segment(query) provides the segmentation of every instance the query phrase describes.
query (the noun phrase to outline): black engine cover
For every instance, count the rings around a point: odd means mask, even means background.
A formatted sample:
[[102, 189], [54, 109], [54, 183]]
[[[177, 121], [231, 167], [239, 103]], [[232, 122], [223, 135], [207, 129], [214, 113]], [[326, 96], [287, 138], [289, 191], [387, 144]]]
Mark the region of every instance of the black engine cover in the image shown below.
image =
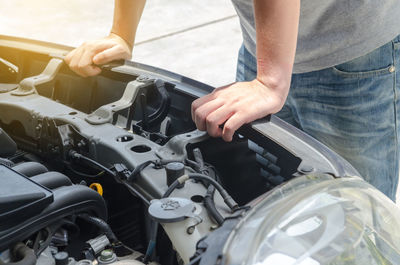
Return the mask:
[[[25, 172], [27, 168], [36, 167], [37, 162], [28, 162], [9, 168], [0, 164], [0, 252], [17, 242], [25, 239], [34, 233], [48, 226], [56, 223], [66, 217], [82, 213], [87, 213], [92, 216], [96, 216], [107, 221], [107, 210], [104, 199], [95, 191], [84, 185], [76, 185], [72, 184], [68, 177], [58, 172], [43, 172], [37, 175], [29, 176], [29, 178], [18, 172], [20, 168]], [[29, 172], [36, 172], [32, 168]]]

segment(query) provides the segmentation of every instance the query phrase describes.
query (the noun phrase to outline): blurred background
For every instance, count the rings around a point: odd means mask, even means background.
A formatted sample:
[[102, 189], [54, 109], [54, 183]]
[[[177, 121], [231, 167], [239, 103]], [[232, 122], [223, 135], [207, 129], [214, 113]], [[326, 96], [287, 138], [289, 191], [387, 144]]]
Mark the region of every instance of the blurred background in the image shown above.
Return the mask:
[[[220, 86], [233, 82], [235, 78], [237, 54], [241, 41], [241, 33], [238, 19], [230, 0], [147, 0], [137, 34], [132, 60], [146, 64], [166, 69], [214, 86]], [[114, 0], [25, 0], [0, 0], [0, 34], [22, 37], [53, 42], [75, 47], [88, 40], [98, 39], [109, 34], [112, 23]]]

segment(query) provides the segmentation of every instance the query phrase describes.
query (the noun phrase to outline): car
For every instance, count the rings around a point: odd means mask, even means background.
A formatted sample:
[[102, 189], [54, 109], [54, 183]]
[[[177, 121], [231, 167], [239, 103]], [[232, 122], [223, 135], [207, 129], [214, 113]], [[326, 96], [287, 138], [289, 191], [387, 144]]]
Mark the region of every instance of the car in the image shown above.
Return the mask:
[[300, 264], [304, 265], [341, 264], [400, 264], [400, 211], [392, 201], [364, 180], [353, 166], [323, 144], [273, 115], [245, 125], [236, 132], [232, 143], [208, 136], [206, 132], [198, 131], [191, 119], [190, 107], [193, 100], [212, 91], [212, 87], [168, 71], [130, 61], [114, 62], [102, 66], [102, 74], [84, 79], [72, 72], [63, 61], [63, 57], [73, 48], [62, 45], [0, 35], [0, 264], [221, 264]]

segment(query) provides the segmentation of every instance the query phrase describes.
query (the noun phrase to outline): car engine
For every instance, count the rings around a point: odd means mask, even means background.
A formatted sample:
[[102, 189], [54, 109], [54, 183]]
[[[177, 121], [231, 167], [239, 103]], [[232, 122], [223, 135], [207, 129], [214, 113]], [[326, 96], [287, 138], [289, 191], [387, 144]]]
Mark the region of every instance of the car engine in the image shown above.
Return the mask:
[[[314, 140], [296, 141], [299, 137], [305, 137], [298, 131], [274, 117], [268, 117], [259, 124], [244, 126], [236, 133], [232, 142], [228, 143], [197, 130], [190, 117], [190, 102], [213, 89], [205, 85], [158, 69], [129, 62], [119, 66], [112, 65], [104, 66], [100, 76], [88, 78], [78, 77], [67, 68], [59, 54], [65, 47], [25, 40], [23, 44], [31, 47], [19, 46], [21, 41], [0, 49], [0, 99], [0, 264], [180, 264], [195, 263], [197, 245], [204, 237], [215, 232], [225, 221], [245, 214], [249, 207], [248, 203], [294, 177], [315, 171], [326, 172], [334, 176], [341, 176], [355, 171], [348, 163], [338, 159]], [[260, 131], [269, 132], [268, 137]]]

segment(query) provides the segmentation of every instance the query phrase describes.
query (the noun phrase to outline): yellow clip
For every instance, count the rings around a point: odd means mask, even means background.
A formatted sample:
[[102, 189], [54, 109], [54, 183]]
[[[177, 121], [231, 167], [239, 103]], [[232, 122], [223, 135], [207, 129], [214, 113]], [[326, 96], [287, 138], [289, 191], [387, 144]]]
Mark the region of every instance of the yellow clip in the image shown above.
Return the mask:
[[92, 183], [89, 187], [94, 190], [98, 192], [102, 197], [103, 194], [103, 189], [101, 184], [97, 183]]

